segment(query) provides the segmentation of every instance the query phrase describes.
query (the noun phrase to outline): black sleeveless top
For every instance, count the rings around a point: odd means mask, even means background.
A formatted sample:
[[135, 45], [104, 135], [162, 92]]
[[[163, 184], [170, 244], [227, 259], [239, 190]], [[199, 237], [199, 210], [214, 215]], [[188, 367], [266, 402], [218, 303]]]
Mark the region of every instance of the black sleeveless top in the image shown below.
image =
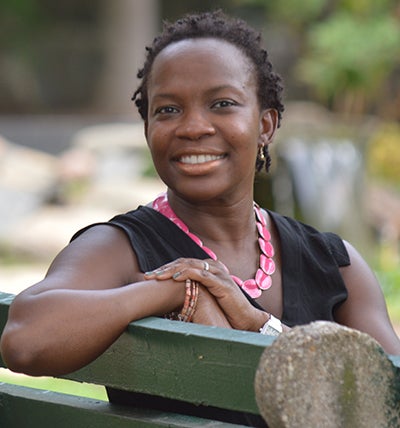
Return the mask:
[[[289, 326], [304, 324], [318, 320], [334, 321], [333, 315], [334, 307], [346, 300], [347, 291], [338, 267], [350, 265], [349, 256], [340, 237], [332, 233], [322, 233], [309, 226], [290, 218], [268, 211], [277, 229], [281, 243], [281, 257], [283, 308], [282, 322]], [[138, 209], [116, 216], [106, 223], [95, 223], [112, 225], [119, 228], [125, 232], [135, 253], [142, 272], [150, 271], [164, 264], [181, 257], [205, 259], [210, 257], [188, 235], [163, 215], [148, 207], [139, 207]], [[205, 418], [209, 417], [229, 422], [240, 423], [244, 425], [266, 427], [262, 417], [201, 406], [196, 406], [172, 400], [152, 397], [145, 394], [129, 393], [111, 389], [107, 390], [111, 402], [131, 405], [137, 407], [150, 407], [161, 410], [175, 411]], [[89, 228], [95, 225], [90, 225], [75, 234], [72, 240]], [[257, 303], [244, 292], [249, 301], [259, 308]]]
[[[318, 320], [333, 321], [333, 308], [347, 298], [347, 291], [338, 268], [350, 264], [349, 257], [341, 238], [332, 233], [321, 233], [309, 226], [290, 218], [282, 216], [272, 211], [268, 211], [277, 229], [281, 243], [281, 258], [283, 301], [283, 311], [282, 322], [289, 326], [304, 324]], [[116, 216], [106, 223], [95, 223], [112, 225], [121, 229], [125, 232], [136, 255], [140, 269], [144, 272], [153, 270], [164, 264], [181, 257], [186, 257], [204, 259], [209, 258], [208, 254], [201, 248], [183, 231], [163, 215], [148, 207], [139, 207], [138, 209]], [[86, 230], [95, 225], [90, 225], [76, 233], [72, 239], [74, 239]], [[257, 306], [256, 302], [249, 297], [250, 301]]]

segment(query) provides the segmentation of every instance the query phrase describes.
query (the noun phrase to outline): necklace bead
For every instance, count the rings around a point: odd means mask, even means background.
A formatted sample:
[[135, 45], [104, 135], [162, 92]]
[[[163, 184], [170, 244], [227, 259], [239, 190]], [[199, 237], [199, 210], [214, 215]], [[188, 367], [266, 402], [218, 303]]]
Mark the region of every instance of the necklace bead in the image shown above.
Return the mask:
[[[231, 275], [231, 278], [245, 291], [253, 298], [261, 297], [262, 291], [266, 290], [271, 287], [272, 283], [271, 275], [275, 272], [275, 264], [273, 260], [274, 254], [274, 248], [270, 241], [271, 235], [266, 226], [266, 221], [258, 205], [254, 202], [254, 210], [258, 235], [258, 242], [260, 250], [259, 262], [259, 266], [254, 278], [248, 279], [244, 281], [235, 275]], [[217, 261], [217, 256], [212, 250], [205, 246], [199, 237], [189, 231], [189, 229], [183, 221], [176, 216], [168, 202], [167, 194], [165, 193], [154, 200], [152, 204], [153, 209], [161, 213], [178, 226], [182, 230], [213, 259]]]

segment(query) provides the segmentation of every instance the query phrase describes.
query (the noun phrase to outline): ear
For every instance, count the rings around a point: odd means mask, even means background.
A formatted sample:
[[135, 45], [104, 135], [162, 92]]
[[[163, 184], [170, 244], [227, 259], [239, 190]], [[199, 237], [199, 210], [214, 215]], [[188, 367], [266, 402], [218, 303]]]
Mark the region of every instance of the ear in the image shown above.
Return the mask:
[[260, 126], [259, 145], [267, 145], [272, 143], [278, 124], [278, 113], [276, 109], [271, 108], [261, 111], [260, 122]]

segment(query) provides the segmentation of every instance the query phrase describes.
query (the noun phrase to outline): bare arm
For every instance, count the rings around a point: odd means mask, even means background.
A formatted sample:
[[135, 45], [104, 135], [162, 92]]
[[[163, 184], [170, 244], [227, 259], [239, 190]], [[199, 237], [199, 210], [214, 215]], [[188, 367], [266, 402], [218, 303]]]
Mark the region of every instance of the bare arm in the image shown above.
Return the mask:
[[345, 242], [346, 247], [350, 257], [351, 265], [341, 269], [342, 276], [346, 285], [348, 292], [348, 299], [335, 311], [335, 319], [340, 323], [347, 326], [367, 333], [376, 339], [388, 354], [400, 355], [400, 341], [391, 324], [388, 314], [383, 294], [379, 284], [375, 276], [361, 256], [349, 243]]
[[183, 303], [184, 291], [182, 284], [174, 281], [143, 281], [133, 252], [124, 234], [117, 229], [107, 226], [98, 226], [89, 230], [63, 250], [55, 259], [44, 280], [24, 291], [16, 297], [10, 308], [9, 318], [1, 339], [1, 355], [10, 369], [33, 375], [56, 375], [73, 371], [87, 364], [106, 350], [125, 329], [128, 323], [134, 320], [171, 311]]

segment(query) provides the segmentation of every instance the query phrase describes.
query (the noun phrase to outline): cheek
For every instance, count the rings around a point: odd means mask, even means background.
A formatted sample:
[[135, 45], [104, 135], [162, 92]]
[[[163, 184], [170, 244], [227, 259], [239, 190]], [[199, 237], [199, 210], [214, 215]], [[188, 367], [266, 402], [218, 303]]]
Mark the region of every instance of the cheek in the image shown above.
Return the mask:
[[147, 134], [147, 143], [149, 147], [149, 148], [152, 152], [155, 151], [162, 149], [165, 145], [166, 137], [166, 132], [156, 126], [153, 127], [149, 128]]
[[229, 136], [232, 146], [242, 151], [245, 150], [247, 151], [249, 155], [257, 151], [258, 147], [259, 137], [258, 127], [243, 125], [245, 126], [236, 125], [234, 129], [231, 129]]

